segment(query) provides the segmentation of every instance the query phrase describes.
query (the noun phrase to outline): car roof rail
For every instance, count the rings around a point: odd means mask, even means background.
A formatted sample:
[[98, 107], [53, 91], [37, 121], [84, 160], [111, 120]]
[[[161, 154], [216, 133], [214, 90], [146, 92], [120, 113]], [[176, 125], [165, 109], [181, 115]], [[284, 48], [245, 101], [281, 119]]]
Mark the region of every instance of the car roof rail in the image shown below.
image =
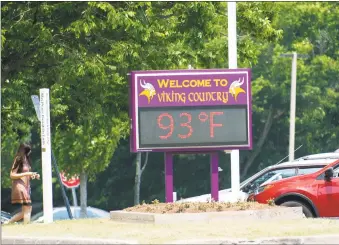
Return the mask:
[[330, 159], [339, 159], [339, 152], [336, 152], [332, 153], [321, 153], [317, 154], [309, 155], [304, 156], [297, 159], [294, 161], [307, 160], [313, 160]]

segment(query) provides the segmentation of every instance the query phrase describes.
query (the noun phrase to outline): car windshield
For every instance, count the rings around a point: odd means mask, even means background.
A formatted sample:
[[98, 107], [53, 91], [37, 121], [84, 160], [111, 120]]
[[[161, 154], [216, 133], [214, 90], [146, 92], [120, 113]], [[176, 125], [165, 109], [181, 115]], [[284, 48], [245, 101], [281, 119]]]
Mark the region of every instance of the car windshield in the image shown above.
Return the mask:
[[[267, 182], [271, 177], [272, 179], [270, 180], [272, 181], [281, 179], [294, 176], [296, 175], [296, 169], [294, 168], [289, 168], [285, 169], [278, 169], [270, 171], [264, 174], [252, 182], [255, 186], [259, 186], [265, 182]], [[272, 178], [273, 176], [276, 178]]]
[[252, 181], [250, 180], [257, 178], [255, 177], [259, 176], [266, 171], [267, 171], [267, 168], [265, 168], [263, 169], [257, 173], [248, 178], [242, 182], [240, 184], [241, 188], [242, 187], [246, 185], [250, 182]]
[[[298, 175], [302, 175], [314, 173], [318, 171], [324, 167], [323, 165], [318, 165], [320, 166], [311, 166], [307, 167], [307, 166], [300, 167], [280, 168], [269, 170], [266, 169], [259, 174], [258, 173], [256, 177], [251, 177], [252, 179], [251, 181], [246, 183], [242, 187], [242, 189], [246, 192], [250, 189], [255, 188], [268, 183], [282, 179], [295, 176]], [[242, 183], [249, 181], [247, 180]]]
[[298, 168], [298, 175], [302, 175], [314, 173], [322, 169], [325, 166], [319, 166], [315, 167], [308, 167], [308, 168], [306, 167]]

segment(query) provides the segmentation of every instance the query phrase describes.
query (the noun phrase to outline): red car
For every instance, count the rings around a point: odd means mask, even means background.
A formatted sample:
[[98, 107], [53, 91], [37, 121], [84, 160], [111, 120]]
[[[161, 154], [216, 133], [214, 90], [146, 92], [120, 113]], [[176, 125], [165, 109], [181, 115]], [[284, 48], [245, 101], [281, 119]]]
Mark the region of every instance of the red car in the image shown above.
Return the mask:
[[314, 173], [296, 176], [269, 183], [257, 189], [252, 197], [256, 201], [260, 203], [267, 203], [271, 200], [277, 205], [292, 207], [302, 207], [304, 215], [307, 217], [339, 217], [339, 160], [335, 160], [334, 162], [326, 166], [320, 170]]

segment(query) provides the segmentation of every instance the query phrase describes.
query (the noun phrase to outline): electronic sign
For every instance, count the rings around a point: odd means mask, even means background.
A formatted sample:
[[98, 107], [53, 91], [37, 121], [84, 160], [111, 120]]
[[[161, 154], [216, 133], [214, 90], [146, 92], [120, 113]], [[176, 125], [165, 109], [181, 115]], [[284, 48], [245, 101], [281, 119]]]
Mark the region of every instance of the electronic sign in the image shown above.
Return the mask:
[[216, 69], [211, 70], [180, 70], [158, 71], [131, 71], [130, 99], [131, 137], [131, 152], [150, 151], [183, 151], [190, 152], [235, 149], [252, 149], [252, 129], [250, 73], [249, 69]]

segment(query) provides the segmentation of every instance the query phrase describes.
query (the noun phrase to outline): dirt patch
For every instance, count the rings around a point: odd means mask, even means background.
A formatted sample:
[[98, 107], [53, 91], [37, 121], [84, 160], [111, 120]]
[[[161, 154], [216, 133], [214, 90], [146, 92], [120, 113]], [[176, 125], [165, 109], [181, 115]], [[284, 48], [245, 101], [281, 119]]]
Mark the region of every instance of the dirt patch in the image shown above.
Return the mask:
[[262, 204], [255, 202], [238, 202], [234, 203], [226, 202], [197, 202], [175, 203], [160, 203], [156, 200], [149, 204], [145, 204], [138, 205], [124, 209], [124, 211], [133, 212], [156, 213], [164, 214], [169, 213], [191, 213], [214, 212], [230, 211], [251, 210], [256, 210], [272, 208], [275, 206], [271, 204]]

